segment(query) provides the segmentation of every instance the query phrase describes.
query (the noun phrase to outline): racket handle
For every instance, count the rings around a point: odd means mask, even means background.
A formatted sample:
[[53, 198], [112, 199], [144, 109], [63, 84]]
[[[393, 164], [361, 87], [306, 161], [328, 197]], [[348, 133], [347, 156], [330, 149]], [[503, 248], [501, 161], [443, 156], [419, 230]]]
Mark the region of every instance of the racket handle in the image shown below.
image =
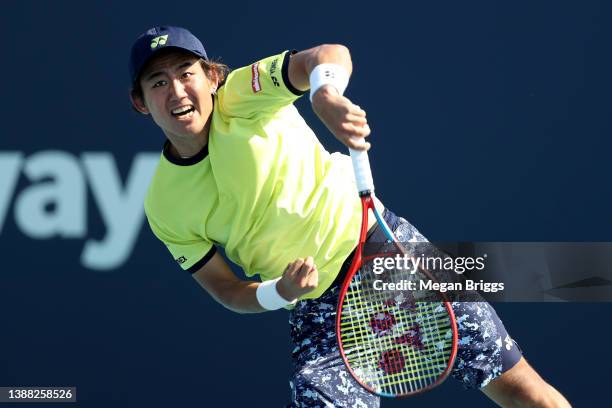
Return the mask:
[[373, 178], [370, 167], [368, 154], [367, 151], [350, 149], [349, 150], [352, 161], [358, 191], [360, 194], [368, 192], [373, 194], [374, 190]]

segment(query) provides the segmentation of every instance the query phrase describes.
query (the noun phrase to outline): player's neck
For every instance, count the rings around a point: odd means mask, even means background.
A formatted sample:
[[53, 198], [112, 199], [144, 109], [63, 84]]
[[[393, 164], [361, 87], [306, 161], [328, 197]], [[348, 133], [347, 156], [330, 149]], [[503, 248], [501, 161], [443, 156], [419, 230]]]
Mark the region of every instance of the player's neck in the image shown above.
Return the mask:
[[170, 153], [177, 158], [189, 158], [194, 156], [201, 152], [203, 148], [207, 145], [209, 137], [210, 121], [209, 118], [204, 128], [199, 134], [195, 135], [183, 136], [174, 134], [166, 133], [166, 136], [170, 142], [171, 146], [170, 149]]

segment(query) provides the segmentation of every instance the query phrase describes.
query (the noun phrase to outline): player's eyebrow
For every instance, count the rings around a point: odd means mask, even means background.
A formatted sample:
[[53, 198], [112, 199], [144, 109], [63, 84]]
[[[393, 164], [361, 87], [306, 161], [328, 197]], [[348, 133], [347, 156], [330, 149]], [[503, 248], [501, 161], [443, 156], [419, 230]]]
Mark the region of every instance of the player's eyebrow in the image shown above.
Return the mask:
[[194, 62], [192, 61], [186, 61], [179, 65], [176, 69], [176, 71], [178, 71], [184, 68], [186, 68], [194, 64]]
[[[179, 71], [180, 70], [188, 67], [194, 64], [194, 62], [192, 61], [186, 61], [179, 64], [175, 69], [175, 71]], [[145, 81], [149, 81], [159, 76], [163, 75], [163, 71], [155, 71], [146, 77]]]
[[150, 81], [155, 78], [164, 74], [162, 73], [164, 72], [158, 71], [152, 73], [146, 77], [145, 81]]

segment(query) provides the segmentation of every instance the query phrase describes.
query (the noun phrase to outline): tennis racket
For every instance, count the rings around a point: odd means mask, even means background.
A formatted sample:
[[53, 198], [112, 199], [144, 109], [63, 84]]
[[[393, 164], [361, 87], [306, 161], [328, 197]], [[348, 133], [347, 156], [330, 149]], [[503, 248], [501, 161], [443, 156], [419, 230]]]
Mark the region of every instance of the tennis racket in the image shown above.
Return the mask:
[[[371, 393], [386, 397], [401, 397], [424, 392], [442, 383], [451, 371], [457, 351], [457, 328], [451, 305], [442, 293], [429, 291], [425, 296], [417, 291], [383, 291], [375, 289], [374, 281], [381, 278], [374, 273], [363, 250], [368, 231], [368, 210], [372, 211], [388, 242], [403, 254], [408, 253], [406, 246], [399, 242], [374, 205], [374, 186], [367, 152], [349, 149], [362, 205], [362, 221], [359, 240], [352, 262], [341, 288], [336, 319], [336, 333], [341, 355], [349, 371], [356, 380]], [[418, 280], [433, 280], [433, 276], [426, 270], [420, 268], [415, 274], [404, 270], [386, 271], [385, 281]]]

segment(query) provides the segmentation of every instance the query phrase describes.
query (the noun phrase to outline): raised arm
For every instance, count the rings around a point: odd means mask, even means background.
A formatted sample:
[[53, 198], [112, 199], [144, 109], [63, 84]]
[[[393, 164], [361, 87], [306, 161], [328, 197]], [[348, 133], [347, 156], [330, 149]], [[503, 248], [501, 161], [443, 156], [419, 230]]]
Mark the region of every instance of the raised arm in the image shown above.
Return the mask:
[[350, 77], [352, 70], [352, 61], [348, 48], [342, 45], [336, 44], [325, 44], [316, 47], [301, 51], [291, 56], [289, 67], [289, 79], [294, 87], [302, 91], [310, 89], [309, 77], [315, 66], [325, 63], [337, 64], [343, 67]]
[[[331, 45], [326, 44], [299, 52], [291, 56], [288, 69], [290, 82], [295, 88], [304, 91], [314, 86], [321, 85], [311, 96], [312, 105], [313, 109], [320, 119], [333, 134], [340, 141], [348, 147], [358, 150], [369, 149], [370, 145], [364, 140], [370, 133], [365, 111], [342, 95], [352, 71], [352, 62], [349, 50], [344, 46], [335, 44]], [[328, 72], [333, 76], [333, 80], [327, 80]]]

